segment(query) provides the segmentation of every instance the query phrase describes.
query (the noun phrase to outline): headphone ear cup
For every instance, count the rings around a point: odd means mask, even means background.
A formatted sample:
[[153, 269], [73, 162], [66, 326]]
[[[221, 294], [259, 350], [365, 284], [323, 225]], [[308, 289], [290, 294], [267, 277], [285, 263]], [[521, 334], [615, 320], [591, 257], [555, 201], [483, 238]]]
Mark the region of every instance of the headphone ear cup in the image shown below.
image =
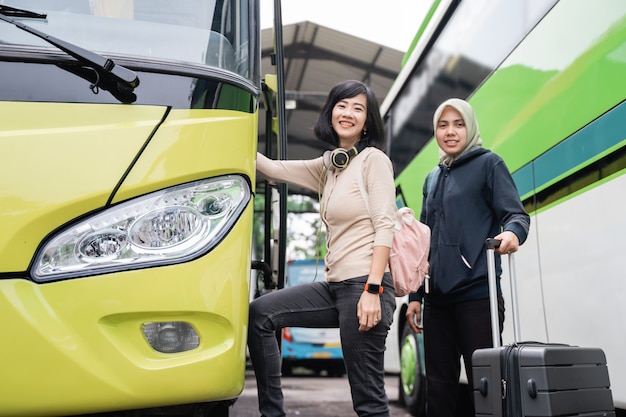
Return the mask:
[[324, 167], [328, 170], [333, 170], [336, 168], [335, 167], [332, 163], [332, 151], [328, 150], [323, 153], [323, 163]]
[[337, 148], [331, 152], [331, 158], [330, 158], [332, 166], [336, 169], [341, 170], [345, 169], [348, 165], [351, 157], [350, 152], [343, 148]]
[[323, 163], [325, 167], [329, 170], [341, 170], [345, 169], [348, 165], [352, 157], [356, 156], [360, 152], [355, 146], [349, 150], [342, 148], [337, 148], [333, 150], [328, 150], [323, 153]]

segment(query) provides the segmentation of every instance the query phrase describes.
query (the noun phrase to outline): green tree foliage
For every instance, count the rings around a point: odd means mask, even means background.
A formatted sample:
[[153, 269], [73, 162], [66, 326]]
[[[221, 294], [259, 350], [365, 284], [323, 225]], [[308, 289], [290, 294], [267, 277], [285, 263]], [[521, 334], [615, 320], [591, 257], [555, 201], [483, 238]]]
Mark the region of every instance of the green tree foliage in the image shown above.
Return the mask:
[[[319, 202], [311, 197], [302, 195], [289, 195], [287, 201], [287, 259], [313, 259], [317, 257], [322, 258], [325, 254], [325, 246], [326, 232], [319, 215]], [[255, 213], [253, 229], [254, 249], [255, 259], [263, 259], [263, 254], [265, 231], [265, 219], [264, 215], [265, 197], [264, 193], [257, 193], [254, 201]]]

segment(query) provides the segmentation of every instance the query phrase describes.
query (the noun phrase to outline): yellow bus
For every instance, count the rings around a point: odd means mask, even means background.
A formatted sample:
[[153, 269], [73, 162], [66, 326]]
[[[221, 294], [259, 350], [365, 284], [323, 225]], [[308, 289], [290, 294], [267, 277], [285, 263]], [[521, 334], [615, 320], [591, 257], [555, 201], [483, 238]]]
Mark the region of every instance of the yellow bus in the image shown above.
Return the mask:
[[0, 416], [63, 416], [136, 410], [164, 412], [178, 405], [179, 415], [226, 416], [244, 384], [251, 255], [259, 103], [263, 96], [260, 72], [259, 7], [257, 0], [0, 0], [0, 294], [2, 378], [0, 384]]

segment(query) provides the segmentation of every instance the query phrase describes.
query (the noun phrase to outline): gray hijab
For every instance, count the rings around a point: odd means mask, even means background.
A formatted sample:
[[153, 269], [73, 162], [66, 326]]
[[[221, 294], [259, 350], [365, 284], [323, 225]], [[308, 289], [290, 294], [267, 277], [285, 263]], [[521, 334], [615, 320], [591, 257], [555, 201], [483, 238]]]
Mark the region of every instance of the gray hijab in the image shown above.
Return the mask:
[[441, 162], [446, 166], [450, 166], [451, 163], [470, 150], [478, 147], [482, 147], [482, 142], [479, 131], [477, 119], [474, 111], [471, 105], [464, 100], [456, 98], [452, 98], [443, 102], [434, 113], [433, 122], [435, 132], [436, 132], [439, 119], [442, 113], [446, 107], [452, 107], [460, 113], [465, 123], [467, 132], [467, 140], [464, 148], [457, 154], [454, 155], [446, 154], [441, 148], [439, 153]]

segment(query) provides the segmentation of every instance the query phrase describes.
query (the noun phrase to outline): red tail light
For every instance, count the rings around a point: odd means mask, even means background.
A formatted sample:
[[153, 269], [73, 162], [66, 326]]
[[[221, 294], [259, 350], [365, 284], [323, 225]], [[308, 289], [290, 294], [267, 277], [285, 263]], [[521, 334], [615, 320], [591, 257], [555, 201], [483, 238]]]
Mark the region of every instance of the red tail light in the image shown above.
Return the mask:
[[293, 342], [293, 339], [291, 335], [290, 330], [287, 326], [285, 329], [284, 327], [282, 332], [283, 334], [283, 339], [289, 342]]

